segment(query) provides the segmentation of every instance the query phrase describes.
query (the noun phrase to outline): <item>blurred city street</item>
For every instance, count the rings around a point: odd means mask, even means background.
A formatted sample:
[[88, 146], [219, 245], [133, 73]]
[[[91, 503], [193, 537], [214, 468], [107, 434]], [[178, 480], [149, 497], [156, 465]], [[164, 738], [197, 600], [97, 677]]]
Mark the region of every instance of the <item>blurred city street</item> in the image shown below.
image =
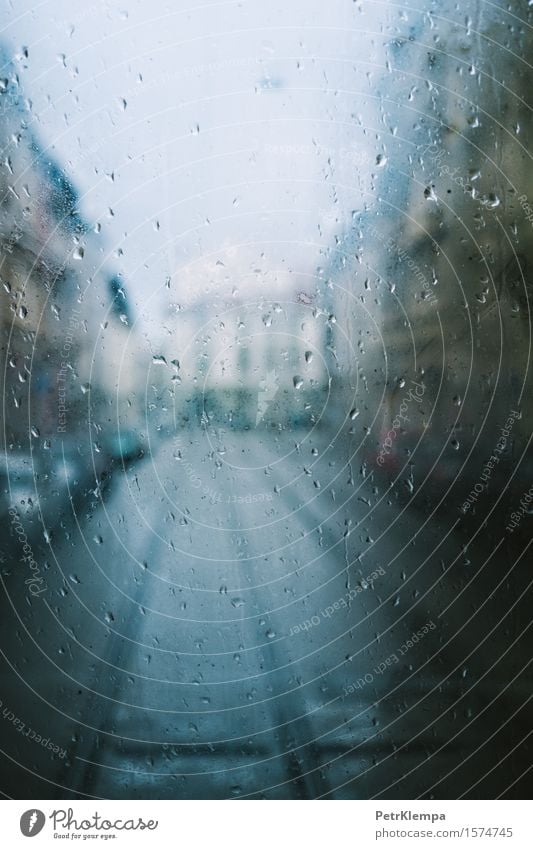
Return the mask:
[[[500, 627], [502, 663], [481, 643], [474, 660], [448, 634], [460, 620], [470, 645], [487, 637], [488, 610], [506, 609], [501, 597], [474, 617], [475, 577], [492, 540], [478, 545], [474, 563], [463, 552], [454, 517], [438, 535], [423, 527], [424, 517], [394, 502], [341, 456], [350, 456], [330, 444], [324, 430], [279, 434], [208, 431], [199, 428], [179, 435], [181, 460], [172, 440], [162, 440], [151, 456], [123, 471], [117, 470], [108, 495], [69, 518], [65, 506], [48, 550], [47, 593], [24, 608], [17, 569], [10, 575], [8, 587], [15, 606], [2, 621], [3, 646], [18, 644], [20, 659], [7, 677], [4, 704], [13, 704], [25, 674], [24, 721], [68, 749], [68, 759], [57, 761], [56, 773], [12, 769], [12, 786], [29, 787], [39, 796], [57, 796], [75, 788], [81, 796], [144, 798], [268, 798], [365, 797], [382, 792], [397, 799], [426, 791], [433, 782], [445, 796], [460, 786], [467, 734], [469, 752], [482, 744], [488, 722], [498, 722], [487, 679], [471, 686], [495, 662], [500, 691], [520, 668], [515, 640], [521, 616], [514, 613], [514, 628]], [[11, 755], [39, 766], [45, 754], [16, 734]], [[488, 769], [508, 752], [483, 746], [475, 756]], [[496, 585], [502, 561], [484, 568], [483, 586]], [[529, 699], [528, 687], [513, 688], [512, 705], [517, 708]], [[514, 755], [517, 777], [529, 751], [525, 747]], [[519, 739], [522, 728], [519, 710], [508, 739]], [[513, 595], [526, 577], [518, 564], [515, 575]], [[42, 542], [35, 541], [36, 551], [46, 553]], [[195, 475], [182, 469], [188, 461]], [[405, 644], [417, 632], [416, 644]]]

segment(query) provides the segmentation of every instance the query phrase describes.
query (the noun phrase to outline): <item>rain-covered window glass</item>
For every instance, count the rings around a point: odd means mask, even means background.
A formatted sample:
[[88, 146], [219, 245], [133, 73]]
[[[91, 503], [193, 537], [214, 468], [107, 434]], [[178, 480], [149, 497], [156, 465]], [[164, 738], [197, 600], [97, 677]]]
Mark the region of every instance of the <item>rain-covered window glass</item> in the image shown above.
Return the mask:
[[533, 187], [530, 140], [532, 13], [527, 3], [316, 0], [189, 3], [133, 0], [87, 3], [53, 0], [40, 4], [5, 1], [0, 56], [0, 262], [2, 586], [0, 724], [3, 794], [20, 799], [383, 799], [524, 798], [530, 786], [531, 606], [532, 471], [531, 290]]

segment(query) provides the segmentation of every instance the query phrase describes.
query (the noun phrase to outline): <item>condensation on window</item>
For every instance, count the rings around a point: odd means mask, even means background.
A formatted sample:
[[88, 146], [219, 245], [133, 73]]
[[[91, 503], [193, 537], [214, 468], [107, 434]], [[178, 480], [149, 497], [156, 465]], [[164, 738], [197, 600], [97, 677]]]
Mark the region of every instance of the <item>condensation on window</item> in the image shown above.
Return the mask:
[[525, 4], [348, 2], [170, 4], [161, 0], [82, 4], [56, 0], [34, 9], [26, 0], [7, 10], [0, 59], [0, 277], [3, 402], [0, 501], [5, 529], [0, 553], [3, 791], [17, 798], [227, 799], [524, 797], [528, 790], [527, 646], [531, 488], [530, 258], [533, 209], [529, 144], [531, 12]]

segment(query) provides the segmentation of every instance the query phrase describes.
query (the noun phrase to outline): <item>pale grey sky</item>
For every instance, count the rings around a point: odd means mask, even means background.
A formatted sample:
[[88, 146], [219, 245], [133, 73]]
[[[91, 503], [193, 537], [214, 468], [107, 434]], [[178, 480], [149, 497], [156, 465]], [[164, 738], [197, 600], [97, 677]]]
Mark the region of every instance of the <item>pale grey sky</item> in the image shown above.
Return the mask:
[[[125, 0], [88, 4], [79, 0], [50, 0], [37, 5], [29, 0], [5, 4], [3, 40], [16, 54], [26, 45], [29, 59], [19, 59], [20, 75], [42, 142], [50, 147], [82, 195], [81, 210], [89, 220], [101, 222], [103, 234], [139, 305], [142, 300], [154, 334], [170, 296], [164, 280], [172, 276], [172, 298], [180, 300], [196, 275], [205, 276], [212, 265], [231, 256], [231, 274], [244, 280], [260, 265], [269, 278], [265, 286], [284, 285], [281, 269], [311, 274], [320, 262], [320, 248], [331, 245], [340, 217], [362, 202], [376, 153], [375, 135], [360, 132], [358, 149], [353, 148], [356, 94], [383, 67], [383, 47], [378, 34], [374, 51], [370, 34], [390, 16], [383, 3], [379, 13], [345, 0], [265, 3], [261, 0], [201, 3]], [[368, 99], [365, 123], [379, 125], [377, 104]], [[351, 57], [357, 56], [364, 39], [366, 67], [356, 73]], [[351, 187], [343, 198], [333, 186], [333, 176]], [[178, 272], [191, 261], [193, 271]]]

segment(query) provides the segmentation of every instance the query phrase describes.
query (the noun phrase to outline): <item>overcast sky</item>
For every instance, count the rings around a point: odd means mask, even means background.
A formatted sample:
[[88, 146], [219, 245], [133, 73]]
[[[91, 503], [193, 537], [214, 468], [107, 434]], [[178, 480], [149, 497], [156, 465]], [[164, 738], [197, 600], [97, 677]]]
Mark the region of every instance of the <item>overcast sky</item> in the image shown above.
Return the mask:
[[[81, 209], [87, 219], [101, 222], [104, 239], [123, 272], [139, 308], [155, 321], [171, 299], [186, 299], [185, 289], [198, 284], [218, 262], [228, 269], [228, 285], [255, 286], [246, 276], [261, 270], [264, 286], [284, 285], [283, 273], [313, 274], [320, 261], [320, 250], [332, 243], [339, 217], [361, 204], [377, 145], [369, 133], [354, 134], [356, 92], [374, 76], [372, 37], [357, 29], [377, 30], [388, 12], [382, 3], [380, 17], [350, 0], [308, 0], [267, 3], [263, 0], [199, 3], [129, 0], [90, 4], [83, 0], [15, 0], [5, 5], [3, 41], [19, 58], [20, 77], [42, 142], [52, 150], [82, 195]], [[378, 125], [377, 108], [369, 99], [364, 122]], [[332, 184], [332, 175], [352, 185], [344, 198]], [[365, 67], [356, 74], [352, 57], [360, 56], [364, 42]], [[22, 47], [28, 47], [28, 60], [19, 57]], [[170, 293], [164, 281], [172, 277]]]

